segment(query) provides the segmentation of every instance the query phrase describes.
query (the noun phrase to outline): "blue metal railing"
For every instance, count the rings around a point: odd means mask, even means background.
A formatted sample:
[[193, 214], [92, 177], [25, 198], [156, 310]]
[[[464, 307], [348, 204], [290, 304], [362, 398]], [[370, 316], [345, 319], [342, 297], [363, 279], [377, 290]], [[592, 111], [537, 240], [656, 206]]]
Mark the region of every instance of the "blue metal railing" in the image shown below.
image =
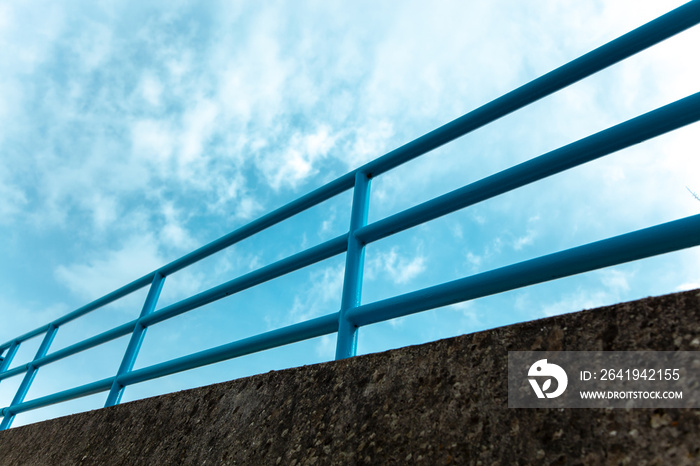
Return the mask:
[[[700, 0], [694, 0], [586, 54], [447, 124], [204, 246], [48, 324], [0, 345], [0, 380], [25, 374], [9, 406], [2, 408], [0, 430], [9, 428], [15, 416], [23, 412], [102, 392], [108, 392], [105, 406], [118, 405], [126, 386], [260, 351], [337, 332], [336, 359], [355, 355], [359, 327], [406, 315], [643, 258], [700, 245], [700, 214], [596, 242], [368, 304], [361, 304], [362, 279], [365, 245], [455, 211], [518, 188], [700, 120], [700, 92], [692, 95], [373, 223], [367, 224], [371, 179], [436, 148], [526, 106], [693, 26], [700, 23]], [[136, 370], [134, 364], [148, 327], [199, 307], [342, 253], [346, 253], [345, 275], [340, 309], [333, 313]], [[348, 233], [160, 309], [154, 310], [167, 276], [335, 196], [354, 188], [350, 225]], [[131, 338], [116, 374], [111, 377], [27, 401], [25, 397], [39, 369], [43, 366], [129, 334]], [[147, 286], [150, 287], [139, 318], [49, 354], [50, 346], [58, 330], [65, 324]], [[8, 369], [20, 345], [30, 339], [44, 335], [34, 360], [27, 364]]]

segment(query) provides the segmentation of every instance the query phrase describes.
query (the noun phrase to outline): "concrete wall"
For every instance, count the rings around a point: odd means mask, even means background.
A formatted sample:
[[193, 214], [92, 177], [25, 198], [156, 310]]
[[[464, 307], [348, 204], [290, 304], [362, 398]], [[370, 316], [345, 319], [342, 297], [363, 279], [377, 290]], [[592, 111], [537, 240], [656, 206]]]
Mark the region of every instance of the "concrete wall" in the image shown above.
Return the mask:
[[507, 409], [507, 350], [700, 350], [700, 292], [692, 291], [550, 318], [367, 356], [270, 373], [25, 426], [0, 433], [0, 463], [9, 465], [30, 464], [387, 464], [610, 464], [665, 465], [700, 464], [700, 410], [676, 409], [566, 409]]

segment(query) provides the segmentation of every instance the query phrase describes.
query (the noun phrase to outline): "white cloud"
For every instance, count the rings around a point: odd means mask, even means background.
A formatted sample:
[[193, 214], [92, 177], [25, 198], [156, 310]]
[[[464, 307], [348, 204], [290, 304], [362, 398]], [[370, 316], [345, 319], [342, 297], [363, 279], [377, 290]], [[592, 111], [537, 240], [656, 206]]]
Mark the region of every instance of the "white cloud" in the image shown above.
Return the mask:
[[90, 199], [86, 199], [88, 208], [93, 211], [93, 221], [96, 228], [102, 231], [113, 224], [117, 219], [119, 215], [119, 207], [117, 199], [112, 196], [105, 197], [98, 193]]
[[163, 92], [163, 84], [157, 77], [147, 72], [141, 79], [140, 88], [141, 95], [146, 102], [152, 106], [156, 107], [160, 106]]
[[403, 327], [407, 324], [407, 318], [405, 317], [400, 317], [398, 318], [390, 319], [388, 322], [392, 329], [399, 329]]
[[633, 278], [634, 273], [628, 272], [624, 272], [620, 270], [610, 269], [608, 270], [602, 270], [598, 273], [603, 284], [609, 291], [622, 295], [630, 290], [630, 278]]
[[343, 284], [344, 269], [343, 265], [325, 267], [320, 270], [315, 270], [309, 273], [309, 277], [302, 291], [295, 294], [291, 310], [285, 312], [281, 319], [264, 316], [270, 328], [274, 328], [299, 322], [331, 313], [339, 310]]
[[679, 276], [681, 283], [672, 291], [685, 291], [700, 288], [700, 248], [695, 248], [684, 255], [682, 260], [673, 265], [673, 269]]
[[302, 152], [294, 148], [290, 148], [283, 153], [278, 157], [266, 157], [261, 164], [268, 178], [268, 182], [273, 189], [278, 190], [285, 185], [293, 189], [303, 180], [309, 176], [312, 172], [313, 167], [309, 158], [305, 156]]
[[476, 306], [474, 301], [468, 301], [464, 302], [459, 302], [446, 308], [460, 313], [463, 316], [467, 329], [472, 330], [483, 327], [484, 324], [479, 314], [480, 308]]
[[334, 146], [336, 137], [331, 134], [328, 126], [322, 125], [312, 133], [308, 134], [297, 133], [292, 136], [283, 151], [262, 154], [258, 164], [265, 174], [269, 184], [273, 189], [278, 190], [282, 187], [296, 188], [301, 183], [318, 172], [317, 163], [327, 157], [329, 152]]
[[518, 237], [513, 241], [513, 249], [517, 251], [521, 250], [527, 246], [531, 246], [536, 238], [539, 234], [537, 229], [534, 225], [540, 221], [540, 215], [534, 215], [528, 219], [527, 226], [527, 230], [526, 234]]
[[24, 191], [19, 187], [10, 182], [5, 174], [2, 166], [0, 166], [0, 223], [10, 223], [16, 215], [20, 214], [26, 207], [28, 203], [27, 197]]
[[14, 67], [14, 71], [20, 75], [33, 72], [35, 67], [43, 63], [50, 54], [54, 42], [65, 30], [66, 14], [62, 7], [52, 2], [42, 2], [40, 7], [38, 3], [32, 5], [3, 3], [1, 14], [3, 24], [0, 28], [0, 43], [4, 51], [0, 59], [0, 66], [9, 68]]
[[612, 269], [593, 272], [593, 275], [598, 283], [590, 283], [588, 287], [584, 288], [580, 287], [573, 291], [565, 293], [557, 301], [544, 304], [541, 309], [541, 315], [546, 317], [598, 307], [617, 303], [622, 300], [630, 289], [629, 283], [634, 277], [635, 273], [632, 271], [627, 271]]
[[183, 132], [180, 138], [180, 146], [178, 152], [180, 168], [183, 172], [181, 177], [191, 176], [191, 168], [201, 168], [196, 165], [202, 158], [202, 154], [205, 146], [217, 128], [215, 123], [219, 112], [217, 105], [209, 99], [198, 99], [195, 105], [186, 112], [183, 116]]
[[177, 133], [167, 121], [150, 119], [135, 121], [131, 128], [132, 151], [138, 156], [146, 160], [150, 160], [157, 169], [164, 170], [168, 167], [167, 163], [173, 154], [176, 142]]
[[615, 303], [614, 299], [608, 292], [599, 290], [594, 291], [578, 289], [563, 296], [560, 300], [546, 304], [541, 309], [541, 317], [548, 317], [599, 307], [605, 305]]
[[109, 25], [102, 24], [96, 21], [85, 21], [77, 36], [73, 40], [74, 51], [78, 54], [78, 59], [84, 68], [90, 71], [103, 65], [109, 59], [112, 54], [112, 41], [113, 31]]
[[176, 208], [172, 202], [164, 202], [162, 206], [162, 213], [165, 223], [162, 230], [162, 239], [166, 245], [183, 251], [194, 249], [198, 244], [182, 224], [181, 215], [181, 211]]
[[368, 279], [380, 279], [384, 273], [394, 284], [404, 284], [413, 280], [423, 273], [426, 269], [426, 259], [422, 254], [418, 254], [411, 258], [400, 255], [398, 247], [393, 247], [387, 252], [380, 252], [375, 255], [368, 261], [367, 268], [367, 275]]
[[[347, 231], [343, 229], [348, 227], [345, 222], [340, 222], [337, 208], [333, 206], [328, 214], [324, 216], [321, 223], [321, 227], [318, 233], [320, 237], [326, 237], [327, 234], [338, 230]], [[343, 217], [348, 218], [344, 216], [340, 216]]]
[[336, 338], [332, 335], [325, 335], [320, 337], [316, 346], [316, 355], [320, 358], [327, 360], [333, 359], [335, 355], [336, 347]]
[[536, 232], [533, 230], [529, 230], [526, 235], [518, 237], [514, 241], [513, 246], [514, 250], [519, 251], [525, 247], [533, 244], [534, 239], [536, 236]]
[[365, 124], [356, 129], [348, 149], [347, 165], [350, 169], [355, 168], [386, 153], [390, 148], [388, 144], [394, 134], [393, 126], [389, 121], [382, 120]]
[[253, 218], [261, 211], [262, 207], [260, 203], [255, 199], [251, 197], [241, 197], [235, 204], [233, 208], [233, 212], [236, 218], [239, 218], [243, 220], [249, 220]]
[[0, 4], [0, 34], [4, 34], [8, 28], [12, 25], [14, 19], [11, 14], [13, 14], [11, 5], [7, 3], [2, 3], [4, 4]]
[[[167, 262], [160, 252], [160, 246], [154, 235], [148, 233], [129, 237], [116, 249], [90, 253], [90, 259], [56, 267], [54, 273], [56, 280], [67, 288], [75, 295], [88, 301], [93, 300], [117, 289], [150, 272], [156, 270]], [[200, 290], [204, 277], [186, 269], [166, 278], [164, 293], [165, 299], [160, 299], [162, 305], [175, 299], [189, 296]]]
[[[255, 125], [269, 126], [273, 118], [281, 113], [283, 96], [289, 89], [289, 64], [280, 51], [279, 17], [274, 9], [268, 9], [253, 15], [245, 47], [235, 47], [240, 41], [233, 30], [227, 32], [220, 40], [221, 47], [213, 49], [211, 57], [211, 68], [219, 78], [219, 98], [228, 117], [247, 123], [255, 118]], [[224, 62], [223, 72], [218, 72]]]
[[475, 254], [470, 251], [470, 252], [467, 253], [466, 258], [467, 262], [471, 265], [472, 270], [478, 269], [481, 265], [483, 261], [483, 257]]
[[152, 235], [141, 235], [128, 238], [120, 248], [102, 252], [93, 259], [86, 262], [58, 266], [55, 270], [56, 279], [67, 287], [75, 294], [85, 299], [91, 300], [115, 290], [147, 273], [152, 271], [163, 265], [165, 262], [158, 252], [156, 241]]
[[687, 291], [696, 289], [700, 288], [700, 278], [699, 280], [686, 282], [682, 283], [675, 288], [675, 291]]
[[7, 341], [25, 333], [31, 331], [56, 319], [72, 310], [64, 303], [54, 303], [47, 305], [43, 305], [30, 299], [23, 299], [19, 302], [6, 296], [0, 296], [0, 307], [3, 311], [3, 324], [0, 328], [0, 343], [4, 343]]

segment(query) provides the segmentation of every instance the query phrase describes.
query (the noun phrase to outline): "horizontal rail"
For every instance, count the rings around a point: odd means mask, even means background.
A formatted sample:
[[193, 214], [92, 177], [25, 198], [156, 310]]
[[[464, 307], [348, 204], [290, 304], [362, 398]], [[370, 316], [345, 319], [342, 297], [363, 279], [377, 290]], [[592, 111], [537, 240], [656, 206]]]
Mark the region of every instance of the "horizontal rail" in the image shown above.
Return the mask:
[[[354, 172], [347, 174], [308, 194], [242, 227], [237, 230], [214, 241], [164, 266], [157, 271], [152, 272], [56, 320], [53, 324], [60, 326], [123, 297], [148, 285], [152, 282], [154, 274], [158, 272], [164, 275], [169, 275], [228, 247], [280, 222], [354, 187]], [[47, 324], [12, 340], [0, 345], [0, 351], [9, 347], [15, 339], [21, 342], [45, 333], [49, 326]]]
[[[356, 172], [361, 171], [371, 177], [375, 177], [415, 158], [577, 82], [683, 31], [700, 23], [700, 0], [694, 0], [652, 21], [486, 104], [372, 161], [246, 225], [162, 267], [158, 272], [169, 275], [318, 204], [353, 187]], [[92, 311], [151, 283], [154, 271], [115, 291], [65, 316], [53, 324], [60, 325]], [[23, 341], [45, 332], [48, 326], [43, 326], [14, 340]], [[11, 341], [0, 345], [2, 350], [10, 346]]]
[[338, 328], [338, 312], [260, 334], [213, 348], [133, 371], [119, 377], [117, 381], [125, 386], [161, 377], [257, 352], [337, 332]]
[[42, 326], [13, 339], [6, 342], [2, 345], [0, 345], [0, 351], [3, 351], [11, 346], [14, 341], [19, 343], [24, 342], [43, 334], [49, 329], [50, 323]]
[[[304, 322], [295, 324], [190, 355], [130, 372], [119, 378], [119, 382], [125, 386], [169, 375], [187, 370], [280, 346], [297, 342], [336, 332], [338, 323], [338, 312]], [[32, 400], [13, 406], [11, 412], [7, 407], [0, 410], [0, 414], [4, 416], [10, 414], [14, 415], [35, 409], [106, 391], [111, 388], [115, 377], [110, 377], [98, 381]]]
[[54, 321], [53, 324], [57, 326], [63, 325], [79, 317], [113, 302], [134, 292], [139, 290], [144, 287], [150, 285], [154, 275], [157, 272], [151, 272], [136, 280], [94, 301], [89, 304], [78, 309]]
[[[146, 327], [345, 252], [351, 244], [366, 244], [577, 166], [700, 120], [700, 92], [602, 131], [363, 227], [353, 220], [348, 233], [241, 276], [112, 329], [49, 354], [49, 346], [60, 326], [151, 284], [156, 274], [165, 277], [325, 201], [354, 187], [358, 195], [357, 173], [366, 181], [490, 123], [633, 55], [700, 22], [700, 0], [694, 0], [406, 144], [271, 212], [56, 320], [1, 345], [0, 353], [9, 349], [7, 357], [0, 365], [0, 380], [27, 372], [10, 406], [0, 411], [4, 417], [0, 428], [7, 428], [18, 413], [133, 384], [241, 356], [339, 331], [340, 312], [305, 321], [136, 370], [131, 371], [140, 343], [130, 344], [124, 359], [132, 362], [115, 376], [29, 401], [23, 401], [38, 368], [131, 333], [133, 338], [141, 338]], [[342, 307], [344, 324], [362, 326], [430, 309], [694, 246], [700, 245], [700, 219], [698, 215], [592, 243], [368, 304]], [[7, 371], [20, 343], [43, 334], [45, 336], [33, 361]], [[149, 306], [155, 307], [155, 297]]]
[[33, 362], [34, 366], [39, 367], [59, 360], [119, 338], [127, 335], [131, 333], [137, 323], [137, 319], [131, 321], [92, 337], [51, 353]]
[[0, 380], [7, 379], [26, 372], [28, 370], [30, 363], [26, 363], [21, 365], [20, 365], [6, 371], [0, 374]]
[[113, 381], [114, 377], [110, 377], [101, 380], [63, 391], [28, 401], [23, 402], [10, 408], [3, 408], [1, 412], [3, 416], [20, 414], [20, 413], [79, 398], [95, 394], [109, 390]]
[[360, 169], [371, 177], [375, 177], [453, 140], [541, 99], [600, 71], [695, 25], [700, 23], [700, 0], [694, 0], [663, 15], [526, 84], [408, 143], [365, 165]]
[[17, 352], [19, 348], [20, 342], [15, 341], [9, 346], [8, 351], [0, 361], [0, 374], [7, 370], [12, 363]]
[[[58, 327], [80, 317], [101, 307], [111, 303], [136, 291], [151, 283], [154, 271], [100, 298], [95, 300], [88, 304], [79, 308], [72, 312], [63, 316], [48, 324], [25, 334], [17, 338], [12, 339], [21, 342], [33, 338], [46, 332], [51, 324]], [[9, 346], [9, 342], [4, 344], [1, 348], [5, 348], [5, 345]]]
[[234, 279], [173, 304], [169, 305], [142, 318], [139, 322], [145, 326], [149, 326], [168, 319], [188, 311], [249, 288], [345, 252], [347, 248], [347, 233], [326, 242]]
[[347, 314], [349, 319], [359, 326], [371, 324], [435, 308], [491, 295], [627, 262], [700, 245], [700, 214], [681, 219], [522, 262], [372, 303], [353, 308]]
[[169, 275], [183, 268], [207, 257], [293, 216], [319, 204], [353, 187], [354, 183], [354, 173], [348, 173], [300, 198], [216, 240], [164, 266], [159, 271], [165, 275]]
[[138, 320], [134, 320], [104, 332], [93, 337], [86, 339], [67, 347], [49, 354], [41, 358], [14, 368], [5, 372], [0, 373], [0, 380], [12, 377], [27, 371], [30, 365], [38, 368], [42, 366], [59, 360], [100, 345], [131, 333]]
[[453, 191], [358, 229], [354, 235], [361, 241], [367, 244], [416, 226], [458, 210], [567, 170], [682, 127], [700, 121], [700, 92], [687, 97], [577, 141]]

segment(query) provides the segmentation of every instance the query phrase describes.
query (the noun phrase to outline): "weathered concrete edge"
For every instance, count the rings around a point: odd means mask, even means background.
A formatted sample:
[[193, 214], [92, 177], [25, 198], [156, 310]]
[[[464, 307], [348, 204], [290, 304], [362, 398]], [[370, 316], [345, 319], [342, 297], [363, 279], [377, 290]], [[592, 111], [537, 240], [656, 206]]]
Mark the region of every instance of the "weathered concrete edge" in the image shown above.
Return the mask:
[[506, 464], [700, 464], [700, 410], [676, 409], [596, 410], [519, 410], [507, 408], [507, 350], [700, 350], [700, 292], [695, 290], [534, 321], [347, 360], [278, 371], [38, 423], [0, 433], [0, 464], [9, 464], [315, 464]]

